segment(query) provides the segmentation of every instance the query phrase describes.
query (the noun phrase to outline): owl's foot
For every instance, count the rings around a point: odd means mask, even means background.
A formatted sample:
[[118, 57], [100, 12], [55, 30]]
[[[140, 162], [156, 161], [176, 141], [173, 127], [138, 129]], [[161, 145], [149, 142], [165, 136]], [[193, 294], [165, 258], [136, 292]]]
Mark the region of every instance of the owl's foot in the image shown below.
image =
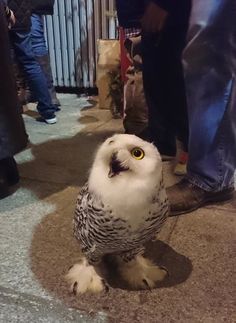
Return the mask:
[[157, 283], [165, 279], [168, 274], [167, 270], [159, 267], [155, 265], [149, 260], [139, 255], [134, 259], [127, 263], [123, 262], [121, 263], [120, 270], [123, 279], [129, 283], [129, 285], [136, 289], [151, 289], [155, 287]]
[[70, 269], [68, 273], [65, 277], [70, 286], [70, 290], [76, 295], [78, 294], [82, 294], [86, 292], [96, 293], [101, 292], [104, 290], [108, 291], [107, 290], [108, 287], [105, 282], [97, 273], [92, 265], [89, 265], [86, 259], [83, 259], [81, 263], [77, 264], [76, 264]]

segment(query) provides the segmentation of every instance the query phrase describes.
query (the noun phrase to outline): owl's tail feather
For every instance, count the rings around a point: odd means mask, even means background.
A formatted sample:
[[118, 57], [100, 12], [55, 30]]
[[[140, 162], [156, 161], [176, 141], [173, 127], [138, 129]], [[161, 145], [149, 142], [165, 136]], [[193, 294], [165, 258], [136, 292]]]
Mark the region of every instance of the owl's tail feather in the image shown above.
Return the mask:
[[86, 258], [84, 257], [80, 263], [74, 265], [69, 271], [65, 278], [68, 283], [69, 283], [70, 287], [70, 291], [74, 293], [75, 295], [80, 294], [87, 292], [97, 293], [102, 291], [107, 288], [104, 284], [104, 280], [98, 274], [93, 266], [89, 264]]
[[124, 261], [120, 259], [119, 264], [119, 270], [122, 277], [132, 288], [139, 289], [153, 289], [156, 285], [160, 281], [164, 280], [168, 273], [166, 269], [157, 266], [148, 259], [145, 258], [141, 255], [137, 255], [135, 258], [128, 262], [124, 262]]

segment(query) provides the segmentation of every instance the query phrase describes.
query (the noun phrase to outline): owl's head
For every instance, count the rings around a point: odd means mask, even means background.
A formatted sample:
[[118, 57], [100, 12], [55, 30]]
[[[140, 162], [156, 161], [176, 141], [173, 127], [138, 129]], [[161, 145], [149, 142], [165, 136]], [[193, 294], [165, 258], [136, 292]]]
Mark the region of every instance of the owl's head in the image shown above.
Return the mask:
[[105, 141], [98, 149], [91, 172], [91, 176], [96, 176], [98, 181], [98, 177], [106, 178], [106, 181], [110, 181], [115, 182], [124, 180], [141, 179], [156, 177], [162, 172], [161, 159], [159, 152], [154, 145], [145, 141], [134, 135], [122, 134], [116, 134]]

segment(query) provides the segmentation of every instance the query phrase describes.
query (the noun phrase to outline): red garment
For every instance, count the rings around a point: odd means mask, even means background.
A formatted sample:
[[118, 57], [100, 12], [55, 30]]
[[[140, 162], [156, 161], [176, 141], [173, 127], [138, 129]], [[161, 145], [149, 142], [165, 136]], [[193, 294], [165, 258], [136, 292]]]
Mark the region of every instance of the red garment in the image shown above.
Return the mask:
[[123, 82], [124, 82], [127, 80], [126, 76], [126, 72], [128, 68], [130, 65], [130, 60], [128, 59], [126, 50], [124, 46], [124, 43], [125, 39], [137, 36], [139, 33], [140, 35], [140, 29], [136, 28], [126, 28], [120, 27], [119, 30], [120, 47], [121, 57], [121, 74]]

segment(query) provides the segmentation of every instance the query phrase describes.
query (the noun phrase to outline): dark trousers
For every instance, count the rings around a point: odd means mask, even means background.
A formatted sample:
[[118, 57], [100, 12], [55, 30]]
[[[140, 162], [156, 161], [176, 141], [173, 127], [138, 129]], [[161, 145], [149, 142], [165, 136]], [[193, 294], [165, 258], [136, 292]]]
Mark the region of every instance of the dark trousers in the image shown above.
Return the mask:
[[188, 24], [188, 16], [190, 8], [189, 4], [187, 4], [181, 21], [170, 15], [163, 30], [160, 34], [146, 33], [142, 34], [143, 75], [144, 87], [149, 113], [148, 139], [154, 143], [162, 154], [173, 156], [176, 154], [176, 137], [182, 142], [184, 150], [187, 151], [188, 147], [188, 124], [187, 107], [185, 91], [185, 87], [181, 57], [185, 42]]

